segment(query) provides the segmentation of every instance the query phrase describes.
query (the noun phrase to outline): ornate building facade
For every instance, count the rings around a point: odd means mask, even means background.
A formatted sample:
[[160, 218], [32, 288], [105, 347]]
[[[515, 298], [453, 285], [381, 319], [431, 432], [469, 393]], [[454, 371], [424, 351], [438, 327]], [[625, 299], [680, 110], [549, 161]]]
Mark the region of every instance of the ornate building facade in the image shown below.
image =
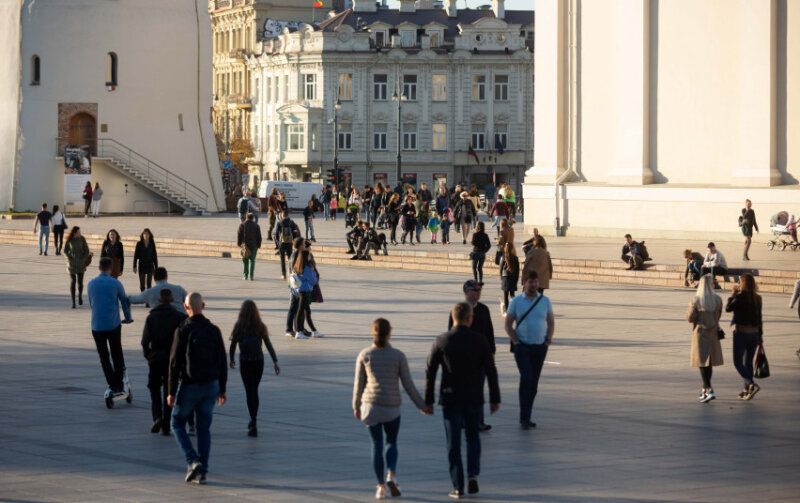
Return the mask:
[[[395, 184], [398, 150], [401, 158], [401, 178], [413, 184], [446, 179], [448, 184], [458, 182], [485, 184], [494, 176], [497, 182], [521, 183], [523, 173], [533, 160], [533, 11], [505, 11], [503, 0], [495, 1], [492, 10], [458, 10], [454, 1], [445, 8], [417, 9], [413, 0], [403, 0], [397, 10], [382, 7], [373, 1], [355, 1], [352, 7], [319, 24], [284, 29], [279, 36], [262, 42], [255, 55], [247, 57], [253, 101], [251, 132], [258, 179], [319, 180], [332, 165], [336, 153], [346, 181], [360, 185], [381, 182]], [[467, 152], [472, 144], [475, 157]]]

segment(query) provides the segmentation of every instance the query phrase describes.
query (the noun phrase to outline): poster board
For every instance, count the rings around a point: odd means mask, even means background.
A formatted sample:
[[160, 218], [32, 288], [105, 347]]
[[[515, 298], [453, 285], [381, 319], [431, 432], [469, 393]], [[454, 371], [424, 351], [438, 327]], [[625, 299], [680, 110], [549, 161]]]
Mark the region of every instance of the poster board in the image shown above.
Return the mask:
[[91, 182], [91, 157], [88, 146], [80, 146], [70, 145], [65, 147], [64, 158], [64, 207], [73, 204], [83, 207], [84, 203], [83, 196], [83, 190], [87, 182]]

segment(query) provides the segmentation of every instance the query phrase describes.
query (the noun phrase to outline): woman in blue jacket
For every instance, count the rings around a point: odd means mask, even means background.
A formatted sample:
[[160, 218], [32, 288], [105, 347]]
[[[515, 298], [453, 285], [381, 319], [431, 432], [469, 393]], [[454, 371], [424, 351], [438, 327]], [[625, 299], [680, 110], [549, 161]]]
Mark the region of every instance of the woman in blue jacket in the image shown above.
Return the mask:
[[311, 298], [313, 288], [317, 283], [318, 278], [315, 270], [309, 262], [309, 252], [305, 250], [298, 254], [292, 269], [292, 274], [291, 291], [293, 296], [299, 298], [299, 304], [295, 321], [295, 339], [305, 339], [309, 338], [304, 328], [306, 319], [312, 331], [311, 337], [322, 337], [322, 335], [317, 331], [311, 318], [310, 308]]

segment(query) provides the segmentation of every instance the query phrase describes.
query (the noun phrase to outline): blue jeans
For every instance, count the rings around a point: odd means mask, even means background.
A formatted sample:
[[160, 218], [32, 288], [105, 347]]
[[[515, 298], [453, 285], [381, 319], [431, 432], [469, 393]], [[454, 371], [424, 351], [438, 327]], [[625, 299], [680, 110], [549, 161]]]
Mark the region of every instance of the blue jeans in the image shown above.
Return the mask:
[[325, 220], [328, 220], [330, 215], [330, 208], [328, 203], [323, 203], [323, 213]]
[[479, 476], [480, 468], [481, 445], [479, 435], [479, 426], [482, 405], [472, 407], [466, 406], [458, 408], [443, 406], [443, 414], [448, 453], [449, 470], [453, 487], [463, 492], [464, 488], [464, 477], [461, 453], [461, 431], [463, 427], [466, 439], [467, 455], [467, 476], [471, 478]]
[[744, 385], [745, 389], [751, 384], [753, 384], [753, 375], [754, 369], [753, 364], [760, 337], [758, 333], [741, 333], [734, 330], [733, 337], [733, 362], [736, 369], [744, 380]]
[[450, 222], [445, 220], [442, 220], [441, 224], [442, 238], [442, 243], [444, 243], [449, 242], [449, 238]]
[[[39, 226], [39, 251], [42, 252], [47, 253], [49, 246], [49, 240], [50, 226]], [[42, 240], [44, 237], [45, 245], [42, 249]]]
[[[305, 220], [305, 239], [309, 239], [314, 238], [314, 235], [313, 220]], [[309, 230], [310, 232], [310, 238], [309, 235]]]
[[517, 366], [520, 373], [519, 390], [520, 416], [520, 422], [530, 421], [532, 409], [538, 387], [538, 383], [547, 352], [548, 346], [544, 344], [535, 344], [531, 345], [520, 342], [514, 345], [514, 354]]
[[[210, 431], [215, 404], [220, 390], [218, 380], [205, 383], [180, 384], [175, 399], [175, 404], [172, 412], [171, 427], [177, 442], [186, 459], [188, 465], [198, 460], [203, 466], [201, 473], [207, 473], [211, 440]], [[196, 425], [197, 447], [199, 454], [194, 448], [185, 428], [186, 423], [193, 410], [196, 412]]]
[[386, 465], [389, 471], [395, 474], [398, 457], [397, 440], [400, 424], [400, 415], [397, 418], [391, 421], [370, 426], [368, 426], [373, 448], [372, 455], [373, 467], [379, 484], [385, 484], [384, 457], [384, 444], [383, 433], [386, 433], [385, 452]]

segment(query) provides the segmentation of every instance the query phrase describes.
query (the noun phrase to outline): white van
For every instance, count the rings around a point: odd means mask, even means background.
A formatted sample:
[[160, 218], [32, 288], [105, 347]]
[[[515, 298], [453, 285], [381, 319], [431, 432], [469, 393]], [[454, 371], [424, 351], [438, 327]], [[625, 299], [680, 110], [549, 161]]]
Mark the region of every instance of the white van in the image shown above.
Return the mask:
[[319, 198], [322, 187], [322, 183], [308, 182], [269, 181], [265, 180], [260, 183], [258, 194], [259, 198], [265, 198], [269, 196], [274, 188], [285, 194], [288, 208], [294, 210], [301, 210], [308, 206], [308, 202], [313, 194]]

